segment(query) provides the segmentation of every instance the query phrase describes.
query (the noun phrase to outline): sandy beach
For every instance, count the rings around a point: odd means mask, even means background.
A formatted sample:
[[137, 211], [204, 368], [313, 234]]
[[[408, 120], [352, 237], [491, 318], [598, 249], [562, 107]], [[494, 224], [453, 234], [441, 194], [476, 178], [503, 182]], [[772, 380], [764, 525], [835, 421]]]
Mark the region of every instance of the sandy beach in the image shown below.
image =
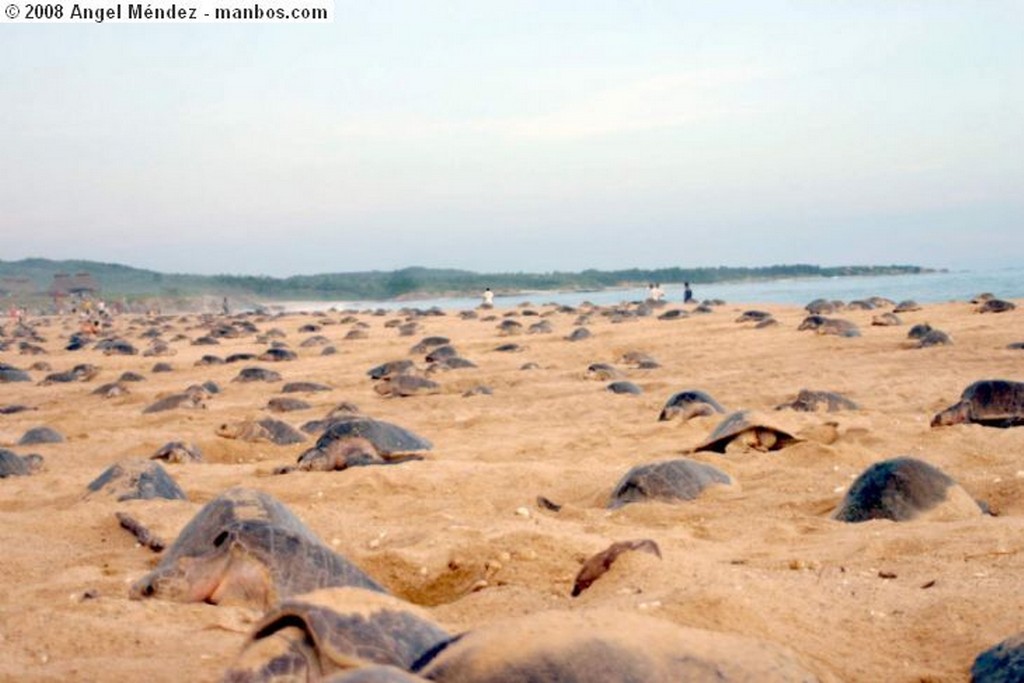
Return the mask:
[[[403, 337], [393, 323], [403, 315], [335, 312], [218, 318], [206, 323], [197, 316], [120, 317], [107, 332], [135, 345], [138, 355], [108, 355], [92, 348], [64, 351], [77, 320], [34, 319], [43, 354], [22, 355], [7, 323], [0, 361], [27, 371], [32, 381], [0, 384], [0, 405], [24, 404], [37, 409], [0, 416], [0, 447], [46, 459], [37, 474], [0, 479], [0, 652], [0, 679], [26, 681], [217, 681], [236, 657], [261, 612], [246, 607], [129, 599], [129, 587], [161, 559], [120, 527], [114, 513], [127, 512], [169, 543], [204, 504], [234, 485], [259, 489], [281, 500], [329, 545], [399, 597], [419, 605], [453, 634], [506, 617], [556, 609], [612, 608], [706, 630], [756, 638], [780, 645], [822, 681], [964, 681], [977, 654], [1024, 628], [1019, 594], [1024, 565], [1024, 430], [970, 425], [931, 428], [929, 421], [978, 379], [1024, 380], [1024, 352], [1006, 346], [1024, 340], [1024, 312], [1015, 311], [980, 315], [969, 302], [936, 304], [902, 315], [902, 326], [871, 326], [876, 310], [844, 310], [834, 315], [858, 324], [862, 336], [847, 339], [796, 329], [807, 313], [797, 306], [767, 306], [780, 324], [763, 329], [734, 321], [748, 306], [730, 303], [678, 320], [590, 315], [588, 340], [566, 341], [579, 315], [541, 305], [480, 311], [477, 320], [448, 315], [416, 317], [416, 333]], [[345, 400], [367, 415], [403, 426], [434, 443], [423, 460], [394, 465], [275, 475], [315, 442], [283, 446], [219, 437], [220, 425], [274, 416], [296, 427], [323, 416]], [[848, 524], [829, 518], [853, 480], [871, 463], [906, 454], [939, 467], [994, 514]], [[672, 393], [690, 388], [707, 391], [726, 408], [760, 410], [804, 439], [779, 451], [688, 452], [708, 435], [722, 416], [659, 422], [658, 414]], [[685, 503], [646, 502], [607, 509], [611, 489], [632, 466], [685, 456], [726, 471], [735, 482]], [[113, 462], [148, 457], [170, 440], [196, 444], [205, 458], [202, 463], [165, 465], [190, 500], [118, 500], [86, 486]], [[410, 347], [429, 335], [444, 335], [476, 367], [435, 373], [441, 394], [396, 398], [379, 396], [366, 370], [385, 361], [408, 359], [427, 365]], [[206, 354], [262, 353], [268, 346], [249, 332], [210, 346], [191, 344], [214, 324], [243, 320], [263, 333], [277, 328], [298, 360], [195, 365]], [[628, 552], [577, 598], [569, 596], [582, 562], [618, 540], [653, 539], [663, 557]], [[836, 413], [773, 411], [803, 388], [838, 391], [861, 407]], [[155, 400], [210, 379], [222, 388], [201, 408], [142, 413]], [[308, 410], [272, 414], [266, 406], [286, 382], [323, 382], [331, 390], [293, 395], [312, 404]], [[644, 393], [617, 396], [586, 372], [592, 363], [612, 364]], [[954, 344], [917, 350], [906, 338], [910, 326], [924, 321], [950, 334]], [[100, 368], [90, 381], [39, 385], [46, 375], [84, 363]], [[145, 376], [125, 395], [107, 398], [91, 393], [129, 370]], [[27, 429], [48, 425], [65, 437], [62, 443], [16, 446]], [[546, 319], [553, 333], [503, 336], [497, 325], [508, 318], [527, 326]], [[231, 381], [249, 365], [275, 370], [283, 381], [241, 383]], [[639, 370], [621, 358], [633, 350], [651, 355], [661, 367]], [[155, 327], [172, 355], [143, 356]], [[322, 346], [300, 344], [320, 334], [338, 353], [321, 356]], [[366, 339], [345, 339], [353, 320], [366, 324]], [[559, 512], [539, 506], [538, 495], [562, 505]], [[479, 385], [491, 388], [492, 395], [462, 395]], [[507, 342], [523, 346], [520, 352], [494, 351]], [[170, 362], [171, 372], [151, 372], [156, 362]]]

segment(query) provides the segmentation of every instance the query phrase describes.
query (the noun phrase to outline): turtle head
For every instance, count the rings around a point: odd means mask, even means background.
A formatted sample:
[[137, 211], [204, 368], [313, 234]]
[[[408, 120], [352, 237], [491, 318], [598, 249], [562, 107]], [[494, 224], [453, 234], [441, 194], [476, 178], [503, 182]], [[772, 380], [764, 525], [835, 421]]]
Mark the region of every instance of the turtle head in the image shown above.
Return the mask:
[[179, 602], [206, 602], [212, 604], [234, 604], [257, 605], [265, 608], [272, 603], [272, 583], [265, 567], [239, 541], [239, 535], [235, 530], [225, 529], [213, 538], [212, 548], [200, 555], [177, 557], [148, 574], [131, 586], [129, 597], [133, 599], [159, 598]]
[[931, 427], [946, 426], [963, 423], [968, 420], [969, 403], [962, 401], [936, 414], [931, 421]]

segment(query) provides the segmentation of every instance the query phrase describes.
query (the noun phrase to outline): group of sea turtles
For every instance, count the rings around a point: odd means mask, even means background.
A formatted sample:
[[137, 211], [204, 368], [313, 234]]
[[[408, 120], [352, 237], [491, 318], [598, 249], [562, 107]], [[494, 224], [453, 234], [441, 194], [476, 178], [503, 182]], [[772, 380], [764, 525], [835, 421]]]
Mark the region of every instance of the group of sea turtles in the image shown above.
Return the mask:
[[[466, 681], [816, 681], [787, 649], [766, 641], [685, 627], [648, 616], [609, 610], [552, 610], [494, 622], [464, 633], [451, 633], [416, 606], [391, 594], [385, 585], [326, 544], [285, 505], [264, 491], [238, 487], [225, 491], [202, 507], [163, 554], [157, 567], [131, 584], [129, 597], [248, 606], [263, 612], [234, 663], [227, 665], [224, 681]], [[367, 416], [347, 403], [298, 430], [283, 420], [268, 417], [221, 424], [219, 437], [288, 446], [305, 442], [308, 433], [317, 439], [277, 472], [328, 471], [422, 460], [432, 443], [406, 428]], [[857, 522], [880, 518], [903, 522], [922, 516], [983, 514], [986, 510], [945, 473], [920, 458], [898, 457], [874, 463], [855, 480], [831, 514], [836, 521]], [[706, 418], [717, 422], [705, 438], [681, 455], [779, 451], [803, 439], [767, 412], [728, 410], [704, 390], [690, 388], [671, 394], [660, 413], [660, 421]], [[724, 471], [703, 460], [681, 457], [634, 466], [612, 488], [606, 506], [611, 510], [643, 501], [691, 502], [710, 487], [734, 487], [738, 483]], [[170, 441], [149, 457], [116, 462], [87, 486], [90, 497], [186, 499], [186, 495], [160, 463], [202, 462], [203, 455], [194, 444]], [[476, 367], [445, 337], [429, 336], [412, 347], [409, 353], [423, 356], [424, 369], [408, 358], [387, 361], [367, 371], [376, 394], [390, 399], [438, 394], [437, 372]], [[934, 427], [968, 422], [1002, 428], [1024, 425], [1024, 383], [1000, 379], [976, 381], [964, 390], [959, 401], [933, 416]], [[260, 362], [285, 364], [298, 358], [272, 330], [263, 332], [245, 316], [206, 319], [195, 345], [214, 346], [222, 339], [257, 333], [269, 347], [262, 353], [221, 359], [209, 353], [199, 364]], [[645, 539], [616, 543], [584, 564], [572, 591], [576, 596], [598, 579], [622, 553], [641, 551], [662, 557], [656, 542]], [[1007, 671], [1024, 670], [1022, 646], [1009, 641], [977, 658], [975, 680], [995, 681]], [[204, 408], [221, 390], [209, 381], [157, 399], [143, 413]], [[828, 411], [859, 410], [858, 404], [835, 392], [805, 389], [777, 410]], [[836, 301], [811, 303], [801, 329], [856, 337], [856, 325], [829, 316], [840, 308]], [[0, 449], [0, 477], [34, 474], [44, 466], [42, 456]], [[606, 381], [614, 394], [643, 393], [608, 363], [591, 363], [584, 377]], [[255, 365], [242, 367], [234, 383], [283, 383], [282, 373]], [[100, 368], [81, 363], [67, 372], [48, 374], [42, 383], [92, 381]], [[265, 408], [277, 414], [310, 409], [308, 401], [275, 396]], [[94, 342], [103, 353], [134, 355], [136, 347], [116, 336]], [[33, 381], [26, 370], [0, 363], [0, 383]], [[164, 331], [153, 325], [141, 336], [150, 338], [150, 355], [172, 355], [159, 336]], [[310, 382], [284, 383], [280, 393], [329, 391], [328, 385]], [[44, 427], [27, 432], [20, 445], [52, 441], [61, 436]], [[647, 355], [634, 352], [620, 359], [642, 370], [661, 367]], [[519, 335], [525, 327], [509, 317], [497, 324], [498, 336]], [[979, 312], [1006, 312], [1014, 306], [991, 297], [979, 303]], [[738, 321], [777, 325], [770, 313], [747, 310]], [[614, 323], [645, 314], [625, 306], [612, 314]], [[302, 347], [331, 349], [317, 324], [305, 330], [323, 340]], [[90, 340], [76, 333], [67, 347], [86, 348]], [[1, 414], [14, 414], [32, 407], [13, 404], [0, 407]], [[528, 327], [526, 334], [551, 334], [551, 324]], [[915, 302], [901, 302], [893, 313], [917, 310]], [[886, 303], [868, 300], [848, 308], [876, 308]], [[566, 336], [567, 340], [585, 342], [590, 332]], [[123, 375], [112, 387], [142, 379]], [[139, 525], [126, 517], [122, 524], [139, 532]]]

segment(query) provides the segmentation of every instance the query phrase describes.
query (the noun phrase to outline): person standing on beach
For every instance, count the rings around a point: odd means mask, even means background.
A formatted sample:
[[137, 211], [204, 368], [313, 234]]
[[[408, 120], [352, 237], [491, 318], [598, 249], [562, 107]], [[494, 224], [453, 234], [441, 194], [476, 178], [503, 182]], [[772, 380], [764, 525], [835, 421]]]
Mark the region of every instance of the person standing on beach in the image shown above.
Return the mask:
[[493, 306], [493, 299], [494, 295], [491, 289], [487, 287], [484, 292], [482, 297], [484, 305]]
[[664, 290], [660, 287], [660, 283], [655, 283], [651, 289], [651, 298], [655, 301], [662, 301], [665, 295]]
[[689, 303], [693, 301], [693, 294], [689, 282], [684, 282], [684, 303]]

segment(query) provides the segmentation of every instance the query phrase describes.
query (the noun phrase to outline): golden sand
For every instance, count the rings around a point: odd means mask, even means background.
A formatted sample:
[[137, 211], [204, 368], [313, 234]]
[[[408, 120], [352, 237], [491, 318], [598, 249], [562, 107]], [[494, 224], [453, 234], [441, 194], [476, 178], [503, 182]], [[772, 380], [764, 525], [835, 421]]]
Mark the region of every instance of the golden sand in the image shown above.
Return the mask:
[[[120, 527], [114, 513], [127, 512], [169, 542], [202, 505], [232, 485], [260, 488], [284, 502], [329, 545], [453, 632], [540, 610], [607, 608], [639, 612], [682, 625], [760, 638], [785, 646], [824, 681], [964, 681], [976, 654], [1024, 628], [1019, 596], [1024, 568], [1024, 430], [964, 425], [930, 429], [931, 415], [953, 403], [968, 384], [984, 377], [1024, 380], [1024, 351], [1005, 348], [1024, 339], [1024, 313], [980, 315], [968, 303], [950, 303], [902, 315], [904, 326], [871, 327], [872, 310], [837, 314], [858, 324], [864, 336], [848, 339], [795, 330], [805, 313], [797, 307], [768, 306], [781, 324], [764, 330], [733, 322], [745, 307], [731, 304], [684, 320], [660, 321], [653, 317], [619, 323], [594, 314], [587, 341], [567, 342], [576, 315], [551, 314], [552, 334], [500, 336], [496, 326], [510, 309], [496, 309], [497, 321], [462, 320], [455, 314], [419, 318], [420, 330], [409, 338], [384, 324], [397, 317], [360, 314], [369, 338], [348, 340], [342, 313], [252, 319], [262, 331], [279, 327], [298, 361], [194, 366], [201, 355], [264, 351], [252, 333], [210, 347], [189, 344], [203, 333], [195, 316], [165, 319], [173, 357], [107, 356], [97, 350], [63, 351], [72, 323], [40, 320], [46, 355], [20, 356], [14, 343], [0, 360], [23, 369], [44, 360], [57, 372], [85, 362], [102, 369], [91, 382], [37, 386], [47, 371], [30, 371], [34, 382], [0, 384], [0, 404], [26, 403], [39, 410], [0, 416], [0, 446], [46, 458], [41, 473], [0, 480], [0, 679], [27, 681], [216, 681], [234, 658], [260, 614], [242, 607], [128, 600], [128, 588], [160, 558]], [[768, 412], [813, 437], [777, 452], [699, 453], [689, 456], [729, 472], [737, 485], [682, 504], [648, 503], [605, 509], [613, 485], [634, 465], [678, 456], [704, 439], [718, 419], [659, 422], [657, 416], [669, 395], [686, 388], [702, 388], [727, 407]], [[221, 424], [273, 416], [297, 426], [323, 415], [344, 400], [371, 416], [397, 423], [434, 442], [424, 461], [340, 471], [270, 474], [313, 444], [281, 446], [218, 437]], [[871, 463], [901, 454], [936, 464], [997, 515], [848, 525], [828, 518], [852, 480]], [[148, 457], [169, 440], [196, 443], [206, 462], [166, 466], [190, 501], [125, 501], [85, 495], [87, 484], [118, 459]], [[435, 374], [441, 394], [388, 399], [375, 392], [366, 370], [385, 361], [411, 357], [409, 347], [426, 335], [443, 335], [479, 367]], [[231, 382], [249, 364], [277, 370], [285, 380], [327, 383], [332, 391], [297, 395], [313, 405], [310, 410], [272, 415], [265, 407], [283, 384]], [[619, 540], [656, 540], [663, 556], [627, 552], [579, 598], [569, 595], [583, 560]], [[772, 413], [801, 388], [836, 390], [860, 404], [861, 410], [828, 414]], [[221, 386], [203, 409], [142, 414], [153, 401], [209, 379]], [[585, 371], [594, 362], [613, 363], [645, 392], [640, 396], [614, 395]], [[925, 321], [950, 333], [954, 346], [908, 349], [908, 325]], [[145, 375], [125, 396], [103, 398], [90, 393], [128, 369]], [[24, 431], [42, 424], [59, 430], [66, 442], [32, 447], [14, 446]], [[147, 325], [124, 316], [113, 329], [144, 351]], [[339, 351], [322, 357], [319, 347], [299, 347], [313, 322]], [[628, 351], [645, 351], [661, 363], [660, 369], [636, 370], [618, 360]], [[517, 354], [492, 350], [510, 340], [527, 348]], [[537, 506], [538, 494], [564, 506], [557, 512]], [[171, 362], [173, 372], [150, 373], [157, 361]], [[480, 384], [494, 395], [461, 395]], [[525, 327], [541, 318], [519, 316]]]

